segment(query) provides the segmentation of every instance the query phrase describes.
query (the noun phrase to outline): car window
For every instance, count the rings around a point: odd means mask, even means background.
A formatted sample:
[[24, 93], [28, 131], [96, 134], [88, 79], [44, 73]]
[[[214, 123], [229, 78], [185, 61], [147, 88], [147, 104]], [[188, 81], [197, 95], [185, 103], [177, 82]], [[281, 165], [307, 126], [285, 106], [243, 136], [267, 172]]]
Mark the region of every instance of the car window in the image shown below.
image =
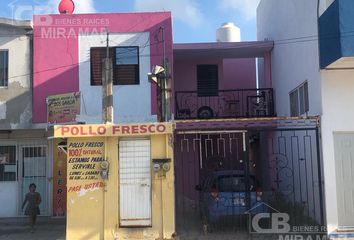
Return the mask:
[[[246, 191], [246, 180], [244, 176], [231, 175], [228, 175], [224, 176], [219, 176], [218, 179], [218, 184], [219, 192], [241, 192]], [[254, 190], [254, 185], [255, 187], [254, 180], [251, 176], [249, 184], [250, 184], [251, 191]]]

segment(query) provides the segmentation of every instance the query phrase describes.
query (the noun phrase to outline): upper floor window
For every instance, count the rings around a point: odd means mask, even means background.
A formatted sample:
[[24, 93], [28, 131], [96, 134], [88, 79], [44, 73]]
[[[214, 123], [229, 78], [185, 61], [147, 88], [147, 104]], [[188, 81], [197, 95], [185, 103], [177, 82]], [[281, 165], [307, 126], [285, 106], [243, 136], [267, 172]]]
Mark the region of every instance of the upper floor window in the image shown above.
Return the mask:
[[289, 95], [290, 97], [290, 113], [292, 117], [303, 115], [309, 111], [309, 105], [308, 86], [308, 82], [306, 81], [298, 87], [292, 91], [291, 91]]
[[7, 87], [8, 85], [8, 50], [0, 50], [0, 87]]
[[197, 65], [197, 88], [198, 96], [218, 96], [218, 65]]
[[[139, 84], [139, 47], [110, 47], [109, 50], [109, 54], [112, 59], [113, 67], [113, 85], [134, 85]], [[91, 69], [91, 85], [102, 85], [102, 62], [106, 55], [106, 47], [96, 47], [90, 49]]]

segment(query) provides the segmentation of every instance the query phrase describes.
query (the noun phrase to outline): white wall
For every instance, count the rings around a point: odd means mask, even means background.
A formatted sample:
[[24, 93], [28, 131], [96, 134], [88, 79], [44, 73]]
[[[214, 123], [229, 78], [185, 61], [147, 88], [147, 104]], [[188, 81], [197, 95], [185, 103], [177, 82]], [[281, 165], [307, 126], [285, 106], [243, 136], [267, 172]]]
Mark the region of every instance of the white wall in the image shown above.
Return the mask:
[[321, 84], [319, 72], [318, 45], [317, 36], [317, 1], [299, 0], [294, 1], [292, 0], [262, 0], [257, 10], [257, 36], [258, 40], [270, 39], [274, 41], [275, 45], [271, 55], [271, 76], [276, 98], [276, 108], [278, 116], [290, 116], [289, 92], [307, 80], [309, 84], [309, 94], [310, 108], [309, 115], [320, 115], [322, 111], [321, 108], [321, 97], [320, 92]]
[[337, 203], [335, 175], [334, 142], [333, 133], [339, 131], [350, 132], [354, 132], [354, 115], [353, 100], [354, 78], [354, 70], [325, 70], [321, 72], [322, 78], [322, 92], [323, 96], [322, 101], [323, 106], [322, 127], [322, 137], [324, 170], [327, 212], [327, 219], [328, 227], [330, 232], [336, 230], [338, 223]]
[[3, 217], [12, 217], [17, 216], [17, 211], [20, 206], [18, 206], [18, 193], [19, 189], [18, 186], [18, 182], [0, 182], [0, 205], [2, 206], [0, 209], [0, 218]]
[[[147, 74], [150, 70], [150, 41], [148, 32], [142, 33], [110, 33], [110, 46], [139, 46], [140, 81], [140, 85], [128, 85], [114, 86], [113, 90], [114, 106], [114, 123], [125, 122], [141, 122], [152, 121], [151, 110], [151, 85], [148, 81]], [[81, 105], [81, 115], [80, 119], [90, 123], [97, 123], [101, 121], [102, 109], [102, 86], [90, 86], [90, 47], [102, 47], [106, 46], [106, 34], [99, 35], [80, 36], [79, 41], [79, 62], [81, 63], [79, 68], [80, 86], [80, 90], [83, 96], [83, 101]]]
[[[338, 221], [334, 151], [333, 133], [339, 131], [354, 132], [354, 112], [353, 108], [354, 70], [349, 70], [319, 71], [319, 61], [317, 29], [317, 1], [299, 0], [294, 1], [290, 0], [262, 0], [257, 11], [258, 39], [270, 38], [276, 42], [272, 55], [272, 78], [276, 96], [276, 105], [278, 112], [278, 116], [289, 116], [290, 112], [289, 101], [289, 92], [307, 78], [309, 85], [310, 115], [321, 115], [321, 122], [323, 166], [325, 186], [326, 217], [328, 232], [336, 231], [338, 225]], [[320, 0], [320, 13], [334, 1], [331, 0]]]

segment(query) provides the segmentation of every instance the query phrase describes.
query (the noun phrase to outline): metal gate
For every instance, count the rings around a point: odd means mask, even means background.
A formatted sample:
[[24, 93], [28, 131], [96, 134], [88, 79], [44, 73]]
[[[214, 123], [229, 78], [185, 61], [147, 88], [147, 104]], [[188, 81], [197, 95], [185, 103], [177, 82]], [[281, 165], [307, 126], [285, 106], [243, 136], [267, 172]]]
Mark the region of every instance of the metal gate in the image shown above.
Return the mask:
[[151, 226], [151, 177], [150, 168], [151, 170], [150, 161], [150, 140], [146, 139], [137, 139], [133, 140], [123, 140], [119, 142], [119, 170], [120, 176], [119, 180], [120, 212], [120, 226], [126, 227]]
[[40, 193], [42, 202], [39, 206], [40, 210], [40, 214], [45, 216], [49, 214], [48, 207], [48, 187], [50, 179], [48, 177], [48, 160], [47, 162], [48, 150], [47, 145], [38, 143], [34, 144], [28, 144], [20, 145], [21, 166], [21, 170], [22, 174], [19, 177], [22, 186], [20, 192], [21, 199], [20, 206], [29, 190], [29, 185], [33, 182], [36, 186], [36, 191]]
[[[177, 233], [183, 239], [192, 239], [196, 237], [206, 236], [213, 239], [228, 239], [236, 234], [239, 240], [242, 236], [249, 237], [249, 233], [256, 233], [262, 240], [272, 232], [277, 240], [279, 233], [286, 234], [322, 234], [325, 230], [324, 226], [322, 174], [318, 134], [318, 127], [300, 128], [284, 128], [262, 129], [242, 131], [234, 130], [202, 131], [177, 131], [175, 137], [176, 205], [176, 213]], [[286, 229], [274, 229], [271, 215], [276, 213], [282, 213], [283, 219], [277, 219], [286, 225]], [[311, 230], [304, 232], [303, 226], [312, 226]]]

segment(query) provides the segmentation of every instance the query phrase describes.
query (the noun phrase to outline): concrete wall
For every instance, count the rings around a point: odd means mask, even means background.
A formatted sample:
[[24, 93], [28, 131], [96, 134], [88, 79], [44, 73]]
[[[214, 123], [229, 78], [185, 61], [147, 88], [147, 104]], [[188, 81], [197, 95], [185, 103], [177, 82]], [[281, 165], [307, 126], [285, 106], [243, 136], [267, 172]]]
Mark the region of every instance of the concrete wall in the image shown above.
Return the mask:
[[329, 232], [336, 230], [338, 223], [337, 199], [336, 190], [336, 180], [334, 150], [334, 132], [342, 131], [343, 132], [354, 132], [354, 113], [352, 103], [354, 84], [354, 70], [337, 70], [327, 71], [325, 70], [321, 72], [322, 82], [322, 103], [323, 107], [322, 124], [322, 140], [323, 150], [324, 172], [325, 182], [327, 223]]
[[[144, 32], [140, 33], [123, 34], [115, 33], [110, 35], [110, 47], [121, 46], [139, 46], [139, 52], [140, 84], [138, 85], [113, 86], [114, 122], [145, 122], [153, 118], [151, 115], [151, 101], [147, 101], [147, 99], [151, 99], [151, 84], [148, 80], [147, 73], [151, 71], [150, 56], [150, 45], [149, 32]], [[100, 123], [100, 118], [102, 115], [102, 86], [91, 86], [90, 81], [90, 48], [95, 47], [102, 47], [106, 46], [106, 41], [101, 41], [106, 38], [106, 34], [99, 34], [94, 36], [79, 36], [79, 62], [81, 63], [79, 67], [79, 88], [82, 94], [83, 101], [81, 107], [81, 119], [85, 122], [90, 123], [90, 116], [99, 116], [98, 123]]]
[[[99, 34], [103, 34], [108, 30], [112, 35], [120, 33], [136, 34], [145, 32], [149, 34], [149, 42], [145, 41], [144, 44], [149, 51], [140, 52], [142, 56], [150, 53], [150, 65], [162, 64], [163, 52], [162, 34], [161, 29], [164, 29], [165, 36], [166, 56], [173, 67], [172, 38], [171, 13], [127, 13], [125, 14], [86, 14], [64, 15], [42, 15], [34, 16], [34, 33], [36, 41], [34, 43], [34, 73], [33, 93], [34, 99], [33, 118], [34, 122], [39, 123], [46, 122], [46, 104], [45, 100], [47, 96], [69, 92], [79, 91], [81, 86], [80, 79], [83, 73], [83, 69], [88, 70], [87, 63], [80, 62], [84, 53], [87, 60], [87, 52], [83, 53], [78, 50], [82, 47], [97, 44]], [[146, 62], [144, 67], [140, 69], [141, 75], [146, 77], [142, 79], [146, 93], [141, 97], [151, 97], [148, 99], [141, 99], [151, 104], [148, 110], [150, 110], [149, 116], [156, 113], [156, 87], [152, 86], [147, 90], [146, 76], [147, 72]], [[81, 35], [85, 35], [92, 36], [92, 44], [88, 38], [87, 43], [83, 44], [79, 39]], [[137, 109], [133, 108], [125, 111], [128, 115], [137, 114]], [[120, 86], [122, 91], [130, 94], [133, 90], [124, 91], [130, 87]], [[147, 39], [145, 35], [141, 35], [142, 39], [136, 39], [139, 44], [142, 44], [143, 39]], [[121, 43], [128, 39], [125, 38], [119, 39], [115, 38], [116, 42]], [[102, 45], [106, 38], [101, 36], [99, 45]], [[96, 114], [99, 103], [95, 104], [93, 113]], [[96, 116], [99, 120], [102, 116]], [[91, 107], [87, 105], [87, 110]], [[147, 113], [146, 109], [143, 114]], [[131, 40], [130, 44], [134, 44]], [[89, 77], [86, 81], [90, 81]], [[129, 101], [125, 100], [125, 104]], [[87, 100], [91, 99], [86, 97]]]
[[30, 64], [31, 60], [30, 51], [30, 37], [26, 36], [26, 32], [24, 29], [0, 25], [0, 50], [9, 50], [9, 72], [8, 87], [0, 87], [0, 129], [21, 129], [30, 127], [32, 119], [32, 104]]
[[275, 44], [274, 48], [271, 54], [271, 70], [272, 82], [275, 93], [275, 104], [278, 116], [290, 116], [290, 110], [289, 92], [296, 88], [302, 83], [307, 80], [309, 89], [309, 115], [319, 115], [322, 113], [321, 104], [321, 84], [319, 72], [318, 42], [316, 37], [317, 35], [317, 1], [311, 1], [303, 0], [291, 1], [263, 0], [258, 7], [257, 12], [257, 37], [259, 41], [265, 39], [274, 40]]

